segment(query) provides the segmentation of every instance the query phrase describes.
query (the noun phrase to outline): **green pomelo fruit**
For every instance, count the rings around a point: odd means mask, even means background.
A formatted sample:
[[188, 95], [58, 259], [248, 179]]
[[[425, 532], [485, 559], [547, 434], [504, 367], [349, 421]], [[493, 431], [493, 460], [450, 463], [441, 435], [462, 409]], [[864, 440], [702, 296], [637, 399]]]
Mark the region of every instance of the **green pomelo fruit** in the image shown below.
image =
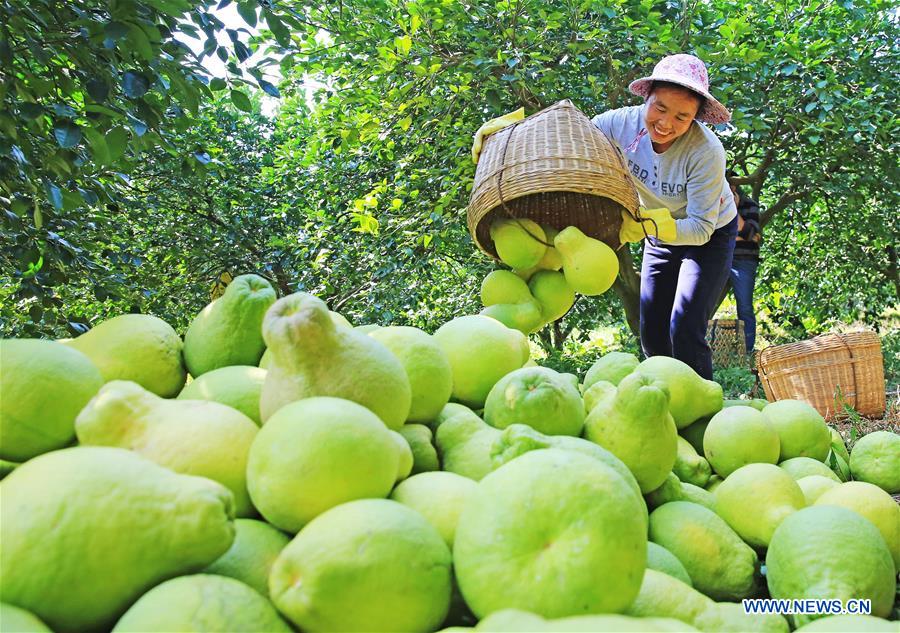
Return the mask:
[[246, 469], [250, 448], [259, 430], [252, 420], [238, 411], [216, 402], [200, 400], [172, 400], [162, 399], [133, 382], [113, 381], [106, 384], [79, 414], [75, 426], [79, 442], [84, 445], [126, 448], [176, 472], [210, 478], [227, 487], [234, 494], [236, 516], [245, 517], [255, 515], [247, 490]]
[[[552, 436], [542, 434], [531, 427], [521, 424], [513, 424], [506, 428], [493, 442], [491, 449], [491, 459], [495, 470], [510, 461], [528, 452], [541, 449], [553, 448], [581, 453], [598, 460], [610, 467], [622, 478], [639, 499], [641, 494], [637, 481], [626, 465], [618, 458], [606, 449], [593, 442], [580, 438], [561, 435]], [[646, 505], [642, 502], [642, 514], [645, 524], [647, 517]]]
[[614, 251], [603, 242], [587, 236], [576, 227], [569, 226], [558, 233], [554, 240], [554, 245], [562, 260], [562, 268], [566, 281], [575, 292], [589, 296], [596, 296], [604, 293], [612, 286], [619, 272], [619, 262]]
[[437, 530], [416, 511], [395, 501], [380, 499], [365, 499], [342, 504], [319, 516], [306, 526], [281, 553], [270, 574], [270, 593], [278, 609], [303, 631], [428, 631], [437, 629], [448, 612], [451, 593], [451, 553]]
[[900, 570], [900, 507], [888, 493], [873, 484], [857, 481], [853, 481], [840, 484], [825, 492], [816, 500], [815, 505], [839, 506], [855, 511], [873, 523], [885, 539], [892, 556], [896, 570]]
[[[443, 470], [461, 475], [477, 481], [481, 479], [493, 469], [491, 454], [492, 445], [500, 434], [499, 430], [487, 424], [471, 410], [466, 408], [465, 412], [460, 411], [440, 423], [435, 434], [435, 440]], [[451, 403], [445, 409], [456, 406], [462, 406]]]
[[0, 593], [5, 601], [30, 611], [58, 632], [108, 629], [132, 602], [162, 580], [201, 569], [229, 549], [234, 537], [232, 494], [222, 485], [205, 478], [177, 474], [125, 449], [98, 447], [75, 447], [47, 453], [26, 462], [0, 483], [4, 511], [0, 531]]
[[4, 603], [0, 603], [0, 631], [12, 633], [54, 633], [41, 620], [31, 613], [25, 610], [9, 604]]
[[840, 484], [840, 478], [826, 465], [822, 462], [808, 457], [797, 457], [781, 462], [778, 466], [793, 477], [796, 480], [813, 475], [817, 475], [829, 478]]
[[279, 409], [288, 403], [310, 397], [325, 396], [350, 400], [370, 409], [391, 429], [399, 429], [408, 417], [411, 404], [411, 389], [406, 370], [396, 356], [380, 342], [351, 328], [336, 326], [325, 303], [308, 293], [295, 293], [279, 300], [269, 309], [263, 322], [263, 336], [273, 355], [260, 398], [261, 419], [265, 422]]
[[483, 631], [493, 633], [522, 633], [526, 632], [557, 633], [638, 633], [675, 632], [684, 633], [697, 630], [682, 622], [668, 618], [640, 618], [621, 615], [581, 615], [555, 619], [545, 619], [535, 614], [515, 609], [504, 609], [490, 614], [473, 629], [466, 630]]
[[540, 305], [542, 318], [545, 323], [555, 321], [563, 317], [572, 307], [575, 301], [575, 292], [566, 280], [563, 273], [549, 270], [537, 271], [530, 279], [528, 285], [531, 293]]
[[292, 629], [279, 615], [273, 605], [257, 591], [240, 581], [219, 575], [195, 574], [172, 579], [158, 585], [145, 594], [122, 616], [113, 629], [113, 633], [126, 633], [198, 631], [227, 633], [233, 631], [263, 631], [277, 633], [291, 633]]
[[482, 407], [491, 389], [498, 380], [510, 372], [521, 367], [527, 360], [530, 353], [527, 339], [521, 332], [511, 329], [494, 319], [483, 316], [462, 316], [443, 324], [433, 335], [449, 359], [453, 374], [453, 397], [460, 402], [474, 408]]
[[526, 334], [536, 331], [544, 325], [540, 304], [534, 298], [523, 303], [513, 304], [494, 304], [482, 310], [479, 315], [495, 319], [507, 327]]
[[6, 460], [0, 460], [0, 481], [14, 471], [20, 464], [15, 462], [11, 462]]
[[600, 381], [606, 381], [616, 385], [626, 376], [632, 373], [640, 363], [639, 359], [633, 354], [615, 351], [606, 354], [599, 359], [588, 369], [583, 382], [585, 389]]
[[183, 388], [177, 399], [214, 401], [236, 409], [251, 419], [259, 426], [261, 422], [259, 401], [262, 388], [266, 375], [266, 370], [251, 366], [231, 366], [212, 370], [193, 380]]
[[431, 430], [427, 426], [419, 424], [405, 424], [399, 431], [409, 445], [413, 456], [413, 463], [411, 474], [415, 474], [441, 470]]
[[13, 462], [22, 462], [45, 452], [64, 447], [74, 439], [74, 424], [77, 414], [97, 392], [104, 382], [100, 372], [86, 355], [75, 349], [53, 341], [30, 339], [0, 339], [0, 357], [2, 364], [0, 375], [0, 458]]
[[711, 417], [704, 417], [685, 427], [679, 430], [680, 436], [687, 440], [699, 455], [705, 458], [703, 451], [703, 439]]
[[694, 627], [701, 631], [745, 633], [757, 632], [764, 633], [788, 633], [789, 629], [787, 621], [781, 616], [772, 614], [760, 615], [744, 613], [741, 605], [730, 603], [717, 603], [679, 579], [656, 570], [648, 569], [645, 574], [639, 594], [625, 614], [636, 616], [663, 618], [671, 618]]
[[[554, 271], [559, 271], [563, 266], [562, 258], [555, 246], [548, 246], [544, 255], [537, 265], [538, 269]], [[542, 224], [541, 226], [544, 231], [547, 244], [553, 244], [559, 232], [557, 229], [548, 225]]]
[[543, 269], [538, 265], [532, 267], [521, 269], [516, 269], [512, 271], [513, 273], [525, 282], [529, 281], [532, 276], [537, 272]]
[[760, 411], [761, 411], [769, 404], [768, 400], [755, 398], [749, 399], [726, 399], [723, 404], [723, 408], [734, 406], [750, 406]]
[[379, 418], [363, 406], [348, 400], [326, 397], [305, 398], [281, 408], [260, 430], [251, 447], [247, 467], [247, 484], [254, 504], [266, 520], [282, 530], [295, 533], [314, 518], [332, 507], [352, 500], [370, 497], [387, 497], [398, 477], [400, 452], [392, 435]]
[[691, 578], [696, 589], [714, 600], [738, 600], [755, 595], [757, 588], [758, 559], [756, 554], [732, 529], [729, 525], [712, 510], [691, 502], [675, 501], [660, 506], [650, 513], [649, 532], [650, 540], [666, 548], [681, 561]]
[[366, 325], [355, 326], [355, 331], [365, 334], [370, 334], [375, 331], [381, 328], [382, 326], [375, 324], [364, 324]]
[[850, 456], [843, 439], [839, 431], [829, 426], [829, 431], [831, 435], [831, 445], [832, 451], [841, 456], [844, 461], [849, 464]]
[[541, 260], [547, 251], [546, 236], [542, 228], [534, 221], [524, 218], [495, 219], [490, 228], [490, 235], [496, 249], [498, 256], [503, 263], [514, 269], [526, 269], [536, 266]]
[[529, 302], [533, 297], [526, 282], [513, 272], [501, 269], [493, 271], [486, 276], [482, 282], [480, 292], [482, 305], [486, 307], [497, 304], [515, 304]]
[[648, 541], [647, 569], [655, 570], [664, 573], [685, 583], [692, 587], [692, 582], [686, 569], [676, 556], [663, 547], [651, 541]]
[[876, 485], [890, 494], [900, 493], [900, 435], [887, 431], [877, 431], [868, 434], [857, 440], [850, 456], [849, 465], [852, 475], [855, 479]]
[[867, 615], [837, 615], [817, 619], [796, 629], [794, 633], [897, 633], [897, 623]]
[[437, 530], [448, 546], [452, 549], [459, 516], [466, 501], [477, 489], [476, 481], [451, 472], [434, 471], [417, 474], [403, 481], [394, 488], [390, 498], [417, 511]]
[[354, 327], [350, 321], [340, 313], [332, 311], [329, 311], [329, 315], [335, 325], [335, 326], [348, 328], [349, 329], [354, 329]]
[[714, 492], [717, 487], [725, 480], [718, 475], [713, 474], [705, 487], [708, 492]]
[[393, 442], [398, 458], [397, 472], [395, 476], [395, 484], [407, 478], [412, 472], [415, 460], [411, 446], [404, 436], [399, 432], [390, 430], [389, 433]]
[[616, 398], [617, 389], [615, 384], [604, 380], [601, 380], [594, 383], [584, 391], [583, 396], [584, 406], [586, 413], [590, 413], [590, 411], [603, 401], [609, 399], [611, 403]]
[[674, 465], [672, 470], [681, 481], [701, 487], [706, 486], [712, 473], [710, 465], [705, 458], [701, 457], [687, 440], [680, 436], [677, 436], [677, 453]]
[[502, 378], [493, 386], [486, 399], [484, 414], [485, 422], [496, 428], [503, 429], [514, 423], [527, 425], [544, 434], [579, 436], [583, 428], [585, 415], [583, 402], [577, 389], [559, 373], [549, 368], [533, 367], [514, 370]]
[[722, 409], [723, 399], [721, 386], [716, 382], [701, 378], [691, 367], [679, 360], [664, 356], [655, 356], [645, 360], [638, 365], [636, 372], [663, 382], [669, 389], [669, 411], [679, 429], [684, 428], [703, 417], [712, 415]]
[[715, 472], [724, 478], [742, 466], [753, 463], [777, 463], [780, 452], [779, 437], [772, 424], [762, 413], [751, 407], [739, 406], [724, 409], [714, 415], [707, 426], [703, 440], [704, 455]]
[[808, 457], [821, 461], [825, 459], [831, 447], [831, 434], [821, 414], [808, 403], [797, 400], [782, 400], [767, 405], [762, 412], [773, 425], [779, 436], [780, 444], [780, 461], [798, 457]]
[[99, 370], [105, 382], [116, 380], [127, 380], [135, 382], [158, 396], [166, 398], [175, 397], [185, 384], [186, 372], [183, 360], [183, 343], [181, 337], [165, 322], [151, 315], [137, 314], [126, 314], [104, 321], [83, 334], [65, 344], [85, 354]]
[[580, 385], [581, 386], [579, 377], [575, 374], [566, 372], [564, 373], [560, 373], [560, 375], [563, 379], [568, 380], [572, 387], [581, 395]]
[[223, 295], [206, 306], [194, 319], [186, 331], [184, 339], [184, 358], [188, 371], [195, 378], [218, 368], [239, 365], [257, 366], [266, 348], [262, 334], [262, 322], [266, 312], [276, 299], [276, 293], [267, 280], [253, 273], [237, 276], [227, 287]]
[[753, 546], [763, 548], [767, 547], [775, 530], [784, 519], [807, 505], [803, 492], [792, 477], [778, 466], [760, 463], [745, 465], [728, 475], [715, 492], [717, 504], [716, 511], [743, 540]]
[[672, 470], [677, 455], [677, 430], [668, 410], [668, 393], [664, 384], [642, 374], [630, 374], [619, 383], [615, 397], [603, 399], [592, 408], [585, 421], [585, 438], [607, 449], [626, 464], [637, 480], [642, 492], [647, 493], [659, 487]]
[[[878, 529], [871, 522], [848, 508], [817, 504], [788, 516], [775, 531], [766, 554], [767, 580], [770, 596], [777, 599], [870, 599], [872, 616], [885, 617], [891, 612], [895, 591], [895, 570], [890, 551]], [[804, 624], [808, 617], [796, 616], [798, 626]]]
[[251, 587], [264, 596], [268, 597], [268, 577], [274, 561], [290, 540], [288, 536], [271, 525], [262, 521], [250, 519], [235, 519], [235, 539], [229, 550], [203, 570], [203, 574], [215, 574], [237, 579]]
[[649, 508], [654, 509], [666, 503], [677, 501], [691, 502], [705, 507], [715, 512], [717, 508], [716, 498], [710, 491], [688, 483], [680, 481], [674, 473], [669, 473], [662, 485], [646, 494], [645, 498]]
[[453, 382], [452, 369], [447, 356], [431, 335], [417, 328], [404, 326], [381, 327], [370, 333], [370, 337], [381, 343], [397, 357], [404, 368], [411, 387], [411, 403], [407, 422], [423, 422], [432, 420], [449, 400], [452, 392]]
[[262, 356], [258, 365], [259, 368], [267, 370], [270, 365], [272, 361], [272, 354], [270, 349], [266, 348], [266, 349]]
[[840, 485], [840, 482], [828, 477], [820, 475], [810, 475], [799, 478], [796, 482], [803, 492], [807, 506], [813, 505], [816, 501], [824, 492]]
[[530, 452], [507, 463], [484, 478], [473, 496], [467, 501], [460, 516], [454, 546], [454, 564], [460, 589], [469, 607], [479, 618], [502, 608], [527, 608], [545, 617], [622, 611], [635, 598], [646, 563], [646, 540], [639, 497], [613, 469], [598, 460], [576, 452], [550, 448]]
[[435, 433], [441, 424], [455, 417], [461, 416], [468, 417], [475, 417], [481, 420], [475, 412], [471, 408], [458, 403], [450, 402], [444, 406], [437, 416], [431, 421], [425, 424]]

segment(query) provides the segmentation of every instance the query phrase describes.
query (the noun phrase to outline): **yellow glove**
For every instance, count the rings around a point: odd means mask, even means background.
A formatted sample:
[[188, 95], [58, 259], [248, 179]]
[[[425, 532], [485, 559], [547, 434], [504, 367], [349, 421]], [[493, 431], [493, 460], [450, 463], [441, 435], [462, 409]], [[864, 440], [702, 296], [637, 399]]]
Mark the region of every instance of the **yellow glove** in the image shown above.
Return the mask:
[[673, 242], [676, 238], [676, 224], [668, 209], [664, 208], [657, 209], [645, 209], [640, 212], [645, 219], [636, 222], [627, 211], [622, 211], [623, 222], [620, 231], [619, 238], [621, 243], [632, 242], [640, 242], [646, 236], [656, 237], [664, 242]]
[[486, 122], [481, 126], [475, 134], [472, 149], [472, 160], [477, 165], [483, 142], [486, 137], [518, 121], [524, 119], [524, 107], [517, 110]]

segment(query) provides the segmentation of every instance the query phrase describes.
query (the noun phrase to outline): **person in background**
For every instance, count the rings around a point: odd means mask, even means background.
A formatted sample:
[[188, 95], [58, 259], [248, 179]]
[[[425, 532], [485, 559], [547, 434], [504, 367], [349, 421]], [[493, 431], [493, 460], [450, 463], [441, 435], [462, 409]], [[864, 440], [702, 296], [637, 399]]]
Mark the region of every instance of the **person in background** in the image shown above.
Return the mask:
[[759, 250], [761, 235], [759, 207], [758, 203], [743, 193], [739, 186], [734, 183], [735, 173], [729, 169], [727, 176], [732, 193], [737, 204], [738, 218], [738, 228], [730, 274], [730, 280], [736, 303], [738, 318], [743, 321], [746, 347], [749, 358], [753, 358], [756, 334], [756, 320], [753, 302], [753, 297], [756, 275], [759, 264]]

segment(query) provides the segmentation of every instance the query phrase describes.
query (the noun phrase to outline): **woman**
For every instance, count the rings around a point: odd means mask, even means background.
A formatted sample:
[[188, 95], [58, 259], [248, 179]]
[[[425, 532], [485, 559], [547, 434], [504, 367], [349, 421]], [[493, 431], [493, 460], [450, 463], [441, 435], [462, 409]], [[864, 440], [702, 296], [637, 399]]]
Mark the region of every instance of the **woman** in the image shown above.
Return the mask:
[[[735, 202], [725, 178], [725, 150], [716, 136], [699, 122], [722, 123], [731, 120], [729, 111], [709, 93], [707, 70], [702, 61], [693, 55], [677, 54], [663, 58], [650, 76], [631, 82], [629, 91], [646, 99], [643, 105], [616, 109], [596, 116], [592, 121], [622, 151], [648, 221], [637, 222], [624, 212], [620, 241], [639, 241], [649, 234], [643, 253], [640, 301], [640, 332], [642, 349], [646, 356], [665, 355], [680, 359], [705, 378], [712, 379], [711, 351], [706, 340], [707, 323], [730, 272], [737, 225]], [[476, 164], [484, 137], [525, 116], [521, 109], [484, 124], [476, 133], [471, 155]]]
[[678, 54], [661, 59], [650, 76], [631, 82], [629, 91], [646, 99], [643, 105], [616, 109], [596, 116], [593, 121], [622, 151], [642, 204], [656, 223], [637, 223], [626, 216], [622, 232], [623, 241], [639, 241], [646, 233], [652, 236], [644, 244], [640, 299], [640, 329], [642, 350], [646, 356], [667, 355], [685, 362], [704, 378], [712, 379], [711, 351], [706, 340], [707, 323], [729, 275], [737, 229], [736, 205], [725, 177], [725, 150], [715, 134], [699, 122], [722, 123], [730, 121], [730, 112], [709, 93], [707, 71], [702, 61], [692, 55]]

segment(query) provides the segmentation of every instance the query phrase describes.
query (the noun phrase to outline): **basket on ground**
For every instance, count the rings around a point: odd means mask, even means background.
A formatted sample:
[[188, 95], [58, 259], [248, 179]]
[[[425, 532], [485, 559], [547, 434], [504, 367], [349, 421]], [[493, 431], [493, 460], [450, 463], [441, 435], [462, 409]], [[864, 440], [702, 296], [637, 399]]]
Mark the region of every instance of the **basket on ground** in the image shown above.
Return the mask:
[[569, 100], [564, 100], [493, 134], [486, 139], [480, 155], [468, 209], [468, 228], [478, 247], [492, 257], [498, 258], [490, 233], [491, 223], [499, 217], [528, 218], [561, 230], [569, 226], [576, 226], [587, 235], [603, 241], [613, 248], [618, 248], [622, 208], [638, 218], [638, 196], [621, 155], [609, 139]]
[[806, 401], [827, 418], [842, 412], [846, 404], [862, 415], [880, 417], [885, 411], [885, 389], [882, 351], [879, 336], [870, 330], [843, 334], [826, 334], [804, 341], [766, 348], [757, 357], [759, 376], [768, 400], [797, 399]]
[[707, 339], [712, 352], [712, 360], [714, 365], [720, 367], [740, 366], [746, 364], [746, 342], [744, 332], [744, 322], [739, 319], [713, 319], [708, 322]]

